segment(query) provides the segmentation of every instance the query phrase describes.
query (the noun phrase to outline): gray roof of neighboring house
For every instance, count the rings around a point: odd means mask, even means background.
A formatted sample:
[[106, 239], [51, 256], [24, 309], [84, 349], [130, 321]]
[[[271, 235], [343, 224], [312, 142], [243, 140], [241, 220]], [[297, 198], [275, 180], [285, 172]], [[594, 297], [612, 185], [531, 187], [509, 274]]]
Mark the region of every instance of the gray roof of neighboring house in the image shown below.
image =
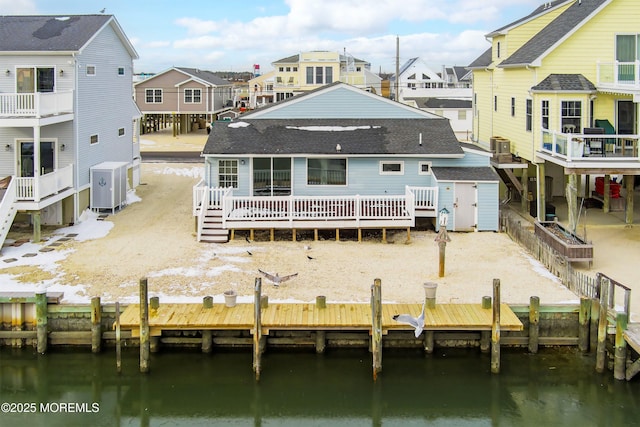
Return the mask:
[[586, 92], [596, 92], [596, 86], [581, 74], [551, 74], [538, 84], [532, 87], [532, 91], [551, 91], [553, 92], [558, 91], [565, 92], [569, 91]]
[[469, 149], [471, 149], [484, 152], [489, 153], [489, 151], [479, 145], [475, 143], [460, 142], [461, 147]]
[[59, 51], [72, 52], [80, 50], [109, 20], [114, 19], [112, 15], [105, 15], [98, 15], [18, 16], [0, 16], [0, 52], [54, 52]]
[[515, 52], [499, 64], [499, 67], [525, 65], [529, 65], [544, 54], [551, 47], [572, 31], [598, 8], [610, 0], [581, 0], [574, 3], [570, 6], [554, 20], [547, 25]]
[[432, 167], [431, 170], [435, 178], [439, 181], [500, 181], [499, 177], [492, 167]]
[[195, 68], [179, 67], [175, 67], [176, 69], [186, 73], [196, 78], [200, 79], [209, 83], [217, 86], [232, 85], [232, 83], [216, 75], [212, 71], [203, 70]]
[[[215, 122], [203, 151], [204, 155], [224, 154], [229, 155], [376, 155], [422, 155], [429, 156], [440, 155], [458, 157], [463, 155], [463, 151], [454, 134], [447, 119], [246, 119], [242, 117], [234, 122]], [[338, 144], [342, 147], [340, 153], [335, 149]], [[422, 145], [418, 144], [422, 133]]]
[[468, 69], [479, 68], [485, 68], [491, 65], [492, 61], [492, 48], [490, 47], [485, 51], [477, 58], [473, 62], [467, 66]]
[[415, 101], [419, 108], [447, 109], [451, 109], [472, 108], [472, 101], [470, 100], [459, 99], [441, 98], [431, 98], [424, 97], [420, 98], [407, 98]]

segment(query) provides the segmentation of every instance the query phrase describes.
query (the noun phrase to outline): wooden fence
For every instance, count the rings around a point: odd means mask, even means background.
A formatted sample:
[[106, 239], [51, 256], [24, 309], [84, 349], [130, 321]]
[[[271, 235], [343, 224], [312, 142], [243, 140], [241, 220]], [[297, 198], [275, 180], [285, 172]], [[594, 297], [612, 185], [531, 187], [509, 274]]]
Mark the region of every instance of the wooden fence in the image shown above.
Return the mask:
[[545, 243], [540, 240], [531, 230], [523, 226], [520, 220], [514, 218], [506, 212], [501, 211], [501, 230], [509, 235], [509, 237], [523, 247], [536, 259], [541, 263], [553, 274], [559, 278], [566, 287], [580, 296], [584, 296], [590, 298], [599, 298], [600, 292], [599, 293], [600, 286], [598, 278], [590, 276], [574, 269], [571, 263], [562, 255]]

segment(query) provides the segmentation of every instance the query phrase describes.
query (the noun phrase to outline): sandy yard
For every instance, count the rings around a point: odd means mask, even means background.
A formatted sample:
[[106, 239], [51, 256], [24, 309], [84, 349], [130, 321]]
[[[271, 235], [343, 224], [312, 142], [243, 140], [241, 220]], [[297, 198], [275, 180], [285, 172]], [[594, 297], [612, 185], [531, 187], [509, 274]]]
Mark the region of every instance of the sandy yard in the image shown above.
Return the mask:
[[[577, 302], [579, 298], [566, 288], [505, 234], [489, 232], [473, 233], [450, 233], [451, 241], [446, 248], [446, 275], [438, 278], [438, 250], [434, 231], [427, 228], [412, 230], [409, 242], [405, 230], [388, 232], [388, 243], [381, 243], [379, 229], [365, 235], [365, 241], [358, 243], [354, 233], [342, 232], [338, 243], [333, 232], [321, 233], [322, 239], [313, 242], [313, 232], [298, 232], [298, 241], [293, 242], [289, 230], [277, 234], [277, 241], [271, 243], [267, 232], [256, 232], [255, 242], [244, 240], [249, 233], [238, 231], [235, 240], [225, 244], [197, 243], [195, 232], [195, 221], [192, 215], [192, 186], [202, 178], [203, 166], [191, 164], [142, 163], [142, 184], [132, 192], [128, 206], [101, 221], [92, 217], [70, 228], [45, 230], [45, 241], [37, 245], [29, 243], [16, 247], [3, 247], [0, 259], [0, 290], [33, 290], [38, 287], [64, 291], [67, 302], [88, 302], [92, 296], [101, 296], [104, 302], [135, 302], [138, 298], [138, 280], [147, 276], [151, 296], [159, 296], [162, 301], [201, 301], [202, 297], [212, 295], [215, 301], [223, 301], [222, 292], [235, 288], [241, 301], [252, 301], [254, 280], [260, 276], [258, 269], [282, 275], [299, 274], [277, 288], [263, 278], [263, 291], [273, 301], [314, 301], [316, 296], [325, 295], [328, 301], [369, 301], [372, 280], [381, 278], [383, 300], [389, 302], [420, 302], [424, 298], [423, 283], [429, 281], [438, 282], [437, 300], [443, 302], [480, 302], [483, 296], [491, 295], [493, 278], [501, 279], [501, 299], [508, 303], [528, 303], [531, 295], [539, 296], [543, 304]], [[142, 151], [185, 150], [201, 150], [206, 140], [206, 132], [202, 131], [174, 138], [169, 129], [152, 136], [142, 135]], [[623, 270], [616, 262], [614, 251], [598, 250], [591, 274], [630, 271], [621, 277], [611, 276], [622, 282], [633, 276], [633, 263], [625, 264]], [[615, 240], [604, 239], [612, 233], [591, 228], [591, 239], [615, 245]], [[632, 233], [622, 227], [614, 227], [614, 235], [637, 241], [637, 226]], [[31, 236], [24, 231], [10, 233], [8, 241]]]

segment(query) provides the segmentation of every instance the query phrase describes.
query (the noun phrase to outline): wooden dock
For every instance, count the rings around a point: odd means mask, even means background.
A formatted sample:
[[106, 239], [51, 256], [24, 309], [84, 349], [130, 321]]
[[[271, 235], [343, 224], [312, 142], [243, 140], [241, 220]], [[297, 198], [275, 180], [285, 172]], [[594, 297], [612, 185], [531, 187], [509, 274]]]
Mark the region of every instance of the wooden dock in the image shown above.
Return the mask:
[[[367, 303], [343, 303], [327, 304], [325, 309], [310, 303], [269, 303], [268, 307], [261, 309], [261, 319], [262, 333], [267, 336], [271, 330], [343, 331], [371, 331], [372, 327], [371, 305]], [[215, 304], [210, 308], [205, 308], [202, 304], [166, 303], [155, 309], [149, 309], [149, 327], [151, 336], [160, 336], [164, 330], [252, 330], [254, 326], [254, 304], [238, 304], [233, 307], [227, 307], [222, 304]], [[439, 304], [433, 309], [425, 309], [425, 331], [490, 331], [492, 327], [492, 308], [485, 309], [479, 304]], [[421, 304], [390, 304], [382, 304], [382, 328], [385, 335], [389, 330], [414, 330], [411, 326], [396, 322], [392, 317], [397, 314], [407, 313], [417, 317], [421, 309]], [[124, 330], [131, 330], [132, 336], [140, 336], [140, 304], [130, 304], [120, 316], [120, 327]], [[501, 304], [500, 328], [504, 331], [521, 331], [524, 326], [507, 304]]]

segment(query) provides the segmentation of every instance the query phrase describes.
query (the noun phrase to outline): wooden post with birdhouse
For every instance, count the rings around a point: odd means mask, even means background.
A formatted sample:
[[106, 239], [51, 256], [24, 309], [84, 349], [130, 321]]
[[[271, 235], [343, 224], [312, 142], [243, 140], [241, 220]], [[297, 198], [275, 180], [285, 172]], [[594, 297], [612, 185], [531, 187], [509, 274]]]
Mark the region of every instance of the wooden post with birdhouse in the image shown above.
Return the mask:
[[439, 277], [444, 277], [445, 273], [445, 259], [446, 243], [451, 241], [447, 233], [447, 228], [449, 211], [445, 208], [440, 210], [439, 217], [439, 229], [436, 237], [434, 240], [438, 243], [439, 251]]

